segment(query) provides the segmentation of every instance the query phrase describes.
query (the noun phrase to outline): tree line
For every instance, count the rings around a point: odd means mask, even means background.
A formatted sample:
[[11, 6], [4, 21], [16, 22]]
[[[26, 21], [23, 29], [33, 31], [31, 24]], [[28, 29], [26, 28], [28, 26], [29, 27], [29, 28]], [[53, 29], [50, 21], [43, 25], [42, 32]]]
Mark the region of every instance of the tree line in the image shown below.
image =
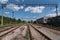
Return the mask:
[[[26, 22], [24, 21], [23, 21], [20, 19], [11, 18], [7, 17], [4, 16], [3, 19], [3, 23], [6, 24], [10, 24], [21, 23]], [[1, 15], [0, 17], [0, 25], [1, 23]]]

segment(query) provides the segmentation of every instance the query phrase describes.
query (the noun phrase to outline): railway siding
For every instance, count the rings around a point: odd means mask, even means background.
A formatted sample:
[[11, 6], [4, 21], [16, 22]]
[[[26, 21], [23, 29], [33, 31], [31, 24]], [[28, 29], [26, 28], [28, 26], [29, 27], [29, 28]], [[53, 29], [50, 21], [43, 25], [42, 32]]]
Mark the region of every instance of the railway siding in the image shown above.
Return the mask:
[[[36, 26], [35, 28], [47, 36], [53, 40], [60, 40], [60, 35], [52, 32], [53, 31], [50, 31], [47, 29], [43, 27], [37, 28]], [[34, 26], [34, 25], [33, 24], [33, 26]]]
[[21, 25], [17, 25], [17, 27], [12, 28], [8, 30], [4, 31], [0, 33], [0, 40], [10, 40], [16, 36], [20, 33], [20, 29]]
[[27, 40], [26, 36], [27, 30], [27, 26], [26, 25], [22, 25], [24, 26], [20, 27], [20, 31], [18, 32], [20, 32], [17, 36], [12, 39], [13, 40]]
[[51, 39], [42, 33], [35, 28], [31, 26], [33, 25], [30, 25], [29, 27], [30, 31], [30, 35], [31, 39], [29, 40], [33, 39], [31, 40], [51, 40]]

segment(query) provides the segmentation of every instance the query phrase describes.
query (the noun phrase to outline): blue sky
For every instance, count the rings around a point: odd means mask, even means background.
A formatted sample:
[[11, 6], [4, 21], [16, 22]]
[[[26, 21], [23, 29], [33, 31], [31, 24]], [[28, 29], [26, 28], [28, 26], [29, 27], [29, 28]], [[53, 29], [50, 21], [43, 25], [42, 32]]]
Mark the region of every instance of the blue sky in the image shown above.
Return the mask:
[[[47, 6], [43, 5], [38, 6], [40, 5], [31, 5], [32, 4], [58, 4], [58, 12], [60, 15], [60, 0], [0, 0], [0, 11], [0, 15], [2, 15], [2, 11], [1, 7], [2, 5], [1, 4], [7, 4], [5, 8], [4, 9], [4, 16], [9, 17], [13, 18], [12, 17], [12, 12], [14, 12], [14, 17], [17, 19], [28, 20], [26, 21], [30, 20], [34, 20], [45, 16], [55, 16], [56, 12], [55, 14], [55, 6], [51, 5], [53, 6], [49, 6], [45, 5]], [[22, 5], [16, 5], [18, 4], [24, 4]], [[30, 5], [28, 5], [29, 3]], [[11, 8], [11, 6], [12, 6], [12, 7]]]

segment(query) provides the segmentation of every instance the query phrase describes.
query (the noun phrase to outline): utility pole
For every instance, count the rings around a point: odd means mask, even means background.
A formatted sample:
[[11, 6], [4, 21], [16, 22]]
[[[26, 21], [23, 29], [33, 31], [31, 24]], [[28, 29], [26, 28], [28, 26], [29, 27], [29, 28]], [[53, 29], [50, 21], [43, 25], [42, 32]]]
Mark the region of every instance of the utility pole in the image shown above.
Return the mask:
[[1, 22], [1, 26], [3, 26], [3, 22], [4, 10], [4, 6], [2, 4], [2, 13]]
[[58, 5], [56, 5], [56, 16], [58, 16]]
[[3, 19], [4, 15], [4, 7], [6, 7], [6, 4], [2, 4], [2, 11], [1, 22], [1, 26], [3, 26], [4, 22], [3, 24], [4, 19], [3, 21], [4, 17]]

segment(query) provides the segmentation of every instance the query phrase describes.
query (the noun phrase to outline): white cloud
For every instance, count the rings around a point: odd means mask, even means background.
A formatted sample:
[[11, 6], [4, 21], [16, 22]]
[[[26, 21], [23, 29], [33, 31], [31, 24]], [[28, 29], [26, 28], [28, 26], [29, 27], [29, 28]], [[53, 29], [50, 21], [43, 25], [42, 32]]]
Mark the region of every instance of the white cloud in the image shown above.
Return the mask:
[[25, 12], [30, 11], [31, 11], [31, 7], [32, 8], [30, 5], [29, 7], [25, 8]]
[[[45, 16], [49, 18], [50, 17], [56, 17], [57, 16], [56, 13], [51, 13], [53, 14], [49, 14]], [[58, 16], [60, 16], [60, 13], [58, 13]]]
[[19, 0], [15, 0], [15, 1], [20, 2]]
[[[52, 11], [56, 11], [56, 8], [52, 10]], [[57, 10], [59, 10], [58, 7]]]
[[8, 7], [6, 8], [9, 8], [15, 11], [19, 11], [17, 10], [22, 9], [25, 7], [21, 6], [19, 7], [18, 5], [10, 4], [6, 6]]
[[35, 19], [36, 17], [37, 16], [33, 16], [32, 18], [29, 16], [24, 17], [27, 19]]
[[0, 2], [4, 4], [8, 2], [8, 0], [0, 0]]
[[52, 10], [52, 11], [56, 11], [56, 8]]
[[25, 8], [25, 12], [29, 11], [33, 13], [42, 13], [45, 7], [43, 6], [38, 6], [34, 7], [28, 6], [30, 7]]
[[56, 16], [55, 12], [54, 14], [48, 14], [47, 17], [55, 17]]
[[24, 7], [25, 6], [20, 6], [20, 9], [23, 9]]
[[5, 12], [6, 14], [10, 14], [10, 12]]
[[[20, 2], [20, 0], [16, 0], [14, 1]], [[24, 2], [24, 0], [21, 1]]]
[[36, 16], [33, 16], [33, 18], [36, 18]]
[[25, 18], [31, 18], [29, 16], [25, 16]]

